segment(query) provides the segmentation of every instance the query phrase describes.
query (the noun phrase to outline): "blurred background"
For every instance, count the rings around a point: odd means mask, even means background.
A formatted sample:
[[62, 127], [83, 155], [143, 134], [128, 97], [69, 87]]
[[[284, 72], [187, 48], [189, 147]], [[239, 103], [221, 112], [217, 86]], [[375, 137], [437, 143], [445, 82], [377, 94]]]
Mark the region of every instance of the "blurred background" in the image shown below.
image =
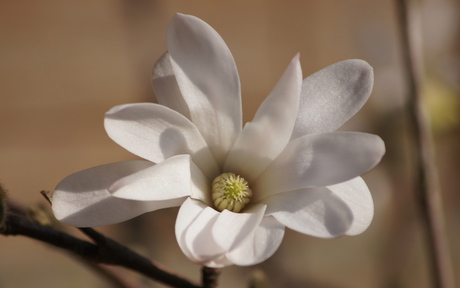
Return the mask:
[[[364, 177], [374, 197], [375, 213], [373, 224], [363, 235], [327, 240], [317, 239], [288, 230], [280, 249], [267, 262], [251, 267], [229, 267], [222, 270], [219, 287], [246, 287], [249, 280], [264, 274], [269, 287], [430, 287], [425, 240], [413, 189], [412, 140], [405, 109], [406, 87], [402, 66], [395, 2], [388, 0], [315, 1], [311, 0], [283, 1], [264, 0], [246, 1], [206, 1], [127, 0], [71, 1], [67, 0], [15, 1], [0, 0], [0, 181], [9, 191], [10, 199], [29, 207], [48, 206], [39, 191], [53, 190], [56, 184], [67, 175], [97, 165], [135, 158], [110, 140], [103, 129], [103, 114], [113, 106], [124, 103], [155, 101], [150, 80], [153, 64], [166, 49], [165, 33], [168, 22], [176, 12], [195, 15], [208, 23], [220, 33], [234, 55], [240, 74], [245, 122], [250, 121], [262, 100], [266, 97], [293, 56], [300, 51], [304, 77], [337, 61], [353, 58], [365, 59], [374, 67], [375, 83], [371, 98], [361, 111], [341, 129], [379, 134], [386, 141], [387, 153], [379, 166]], [[454, 0], [415, 1], [415, 7], [421, 18], [425, 67], [424, 96], [429, 107], [437, 154], [448, 237], [457, 281], [460, 285], [460, 108], [460, 62], [459, 3]], [[45, 287], [111, 287], [91, 269], [65, 252], [22, 236], [0, 237], [0, 288]], [[175, 240], [174, 225], [177, 208], [145, 214], [126, 223], [98, 228], [104, 233], [168, 268], [197, 282], [200, 278], [200, 268], [182, 255]], [[141, 287], [165, 287], [122, 269], [116, 269], [118, 274]], [[67, 227], [69, 233], [83, 237], [75, 228]]]

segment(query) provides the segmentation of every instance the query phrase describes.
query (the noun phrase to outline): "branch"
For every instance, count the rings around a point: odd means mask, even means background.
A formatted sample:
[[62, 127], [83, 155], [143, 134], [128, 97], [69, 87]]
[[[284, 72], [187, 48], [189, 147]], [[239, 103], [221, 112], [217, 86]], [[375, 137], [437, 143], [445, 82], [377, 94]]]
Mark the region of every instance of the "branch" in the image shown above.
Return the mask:
[[430, 132], [429, 121], [426, 109], [423, 105], [420, 90], [422, 79], [422, 65], [421, 54], [420, 45], [414, 42], [414, 28], [420, 28], [414, 25], [412, 17], [410, 19], [409, 0], [397, 0], [398, 17], [401, 33], [403, 59], [404, 63], [404, 72], [409, 85], [408, 89], [409, 120], [414, 132], [414, 137], [415, 141], [414, 150], [416, 157], [417, 176], [416, 183], [422, 216], [426, 227], [429, 249], [430, 261], [434, 275], [434, 287], [453, 288], [454, 284], [453, 270], [451, 264], [447, 238], [445, 233], [442, 203], [439, 181], [434, 156], [433, 140]]
[[111, 270], [115, 267], [107, 266], [104, 264], [95, 263], [75, 255], [74, 254], [74, 258], [78, 260], [84, 265], [90, 269], [110, 284], [110, 287], [117, 288], [132, 288], [137, 286], [124, 279], [115, 271]]
[[196, 288], [201, 287], [186, 279], [161, 269], [155, 265], [149, 260], [126, 247], [103, 235], [90, 228], [82, 228], [82, 230], [94, 240], [98, 245], [85, 241], [65, 233], [46, 226], [39, 225], [23, 217], [13, 214], [9, 214], [4, 225], [0, 230], [0, 234], [7, 235], [21, 235], [36, 239], [71, 252], [93, 262], [120, 266], [128, 268], [138, 272], [147, 277], [173, 287]]
[[218, 285], [218, 279], [220, 275], [220, 269], [216, 268], [212, 268], [204, 266], [202, 268], [202, 282], [203, 288], [216, 288]]

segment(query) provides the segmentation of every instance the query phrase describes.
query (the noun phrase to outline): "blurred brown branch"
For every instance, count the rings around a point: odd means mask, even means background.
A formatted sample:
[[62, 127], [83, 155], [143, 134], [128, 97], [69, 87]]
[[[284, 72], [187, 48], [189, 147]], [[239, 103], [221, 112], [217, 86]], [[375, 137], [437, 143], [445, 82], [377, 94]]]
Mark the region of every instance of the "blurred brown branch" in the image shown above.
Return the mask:
[[15, 235], [21, 235], [36, 239], [71, 252], [85, 259], [95, 263], [100, 263], [120, 266], [128, 268], [138, 272], [149, 278], [173, 287], [185, 287], [196, 288], [201, 287], [186, 279], [161, 269], [155, 265], [148, 259], [138, 254], [126, 247], [90, 228], [80, 228], [84, 233], [94, 240], [96, 244], [91, 243], [50, 227], [40, 225], [17, 213], [8, 213], [5, 223], [0, 229], [0, 233], [6, 236]]
[[220, 275], [220, 269], [216, 268], [212, 268], [204, 266], [202, 268], [202, 278], [203, 288], [216, 288], [218, 285], [218, 279]]
[[408, 86], [408, 95], [409, 121], [413, 132], [414, 144], [415, 165], [416, 169], [415, 190], [420, 201], [419, 206], [426, 227], [430, 258], [434, 279], [434, 287], [454, 288], [454, 280], [447, 238], [445, 232], [443, 211], [439, 180], [435, 159], [432, 136], [430, 132], [428, 115], [421, 96], [422, 73], [423, 69], [420, 45], [416, 41], [420, 27], [416, 21], [415, 7], [410, 0], [397, 0], [396, 5], [402, 44], [403, 67]]

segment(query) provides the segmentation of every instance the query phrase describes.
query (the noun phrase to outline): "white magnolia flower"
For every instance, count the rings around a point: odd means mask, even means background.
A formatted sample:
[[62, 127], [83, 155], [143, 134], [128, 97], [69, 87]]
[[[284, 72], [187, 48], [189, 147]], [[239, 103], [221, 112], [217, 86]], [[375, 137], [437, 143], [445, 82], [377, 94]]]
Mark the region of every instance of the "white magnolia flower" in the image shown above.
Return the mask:
[[59, 183], [52, 198], [54, 214], [62, 221], [73, 226], [100, 226], [124, 221], [144, 213], [167, 207], [180, 206], [175, 229], [177, 240], [182, 251], [194, 262], [213, 267], [256, 264], [270, 257], [280, 245], [286, 227], [308, 235], [325, 238], [359, 234], [367, 228], [373, 216], [373, 202], [367, 186], [359, 176], [373, 168], [384, 154], [384, 143], [378, 136], [354, 132], [333, 132], [360, 109], [370, 95], [373, 83], [373, 70], [365, 61], [349, 60], [334, 64], [303, 80], [298, 56], [294, 57], [279, 81], [258, 110], [253, 120], [242, 127], [242, 115], [239, 77], [233, 57], [223, 40], [209, 25], [196, 17], [177, 14], [169, 25], [167, 33], [168, 52], [161, 57], [154, 67], [153, 83], [159, 104], [145, 103], [119, 105], [106, 113], [105, 126], [108, 135], [123, 148], [144, 159], [103, 165], [79, 172], [69, 176]]

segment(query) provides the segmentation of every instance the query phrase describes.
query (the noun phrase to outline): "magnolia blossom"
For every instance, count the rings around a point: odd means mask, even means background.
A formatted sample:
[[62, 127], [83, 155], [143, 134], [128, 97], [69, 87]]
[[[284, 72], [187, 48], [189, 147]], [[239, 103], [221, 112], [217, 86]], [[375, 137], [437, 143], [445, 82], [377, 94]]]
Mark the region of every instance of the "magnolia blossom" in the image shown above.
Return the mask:
[[384, 154], [384, 143], [378, 136], [355, 132], [334, 131], [356, 113], [368, 99], [373, 85], [373, 69], [363, 60], [348, 60], [334, 64], [302, 80], [302, 74], [298, 54], [294, 57], [276, 85], [257, 111], [253, 120], [242, 127], [240, 83], [234, 59], [222, 38], [208, 24], [193, 16], [177, 14], [168, 26], [167, 35], [168, 52], [163, 55], [153, 67], [153, 85], [159, 104], [141, 103], [116, 106], [106, 113], [104, 125], [109, 137], [129, 151], [144, 159], [108, 164], [88, 169], [69, 176], [59, 183], [52, 198], [53, 210], [57, 218], [65, 223], [76, 226], [100, 226], [124, 221], [144, 213], [168, 207], [180, 206], [175, 227], [177, 242], [186, 256], [194, 262], [212, 267], [221, 267], [229, 265], [252, 265], [263, 261], [272, 255], [280, 245], [286, 227], [308, 235], [325, 238], [359, 234], [368, 227], [373, 216], [373, 202], [367, 186], [359, 176], [373, 168]]

